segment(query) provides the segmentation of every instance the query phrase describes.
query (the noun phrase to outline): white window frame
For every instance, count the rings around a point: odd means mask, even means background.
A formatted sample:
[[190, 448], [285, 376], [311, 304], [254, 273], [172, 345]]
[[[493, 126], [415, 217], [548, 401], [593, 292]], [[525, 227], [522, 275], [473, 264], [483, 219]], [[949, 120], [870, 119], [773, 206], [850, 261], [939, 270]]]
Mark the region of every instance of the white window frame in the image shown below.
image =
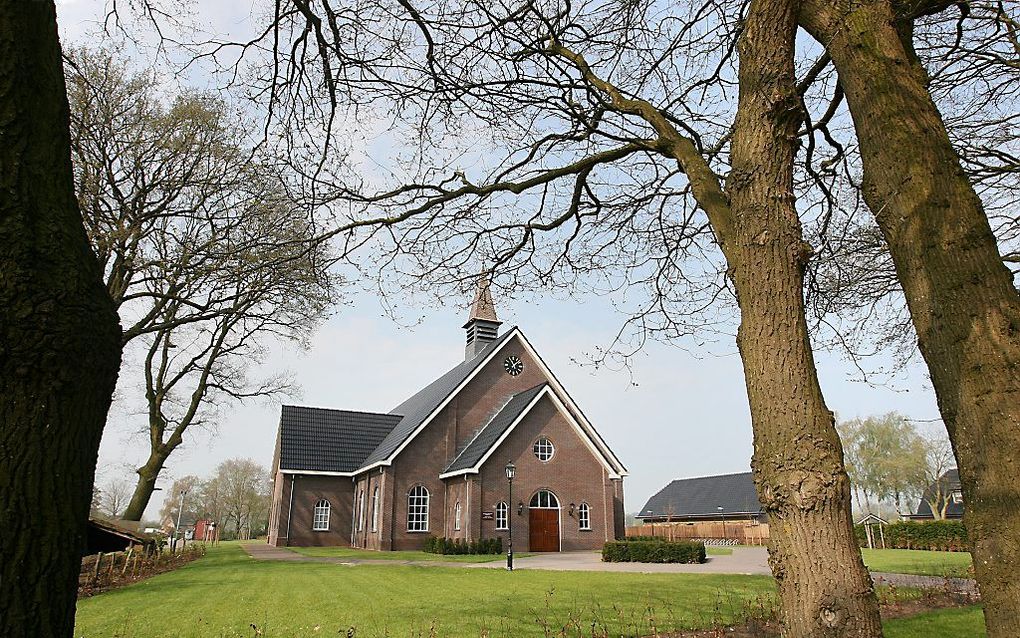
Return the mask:
[[454, 531], [460, 531], [461, 526], [462, 511], [461, 504], [458, 500], [455, 505], [454, 512]]
[[429, 491], [424, 485], [416, 485], [410, 489], [407, 495], [407, 531], [414, 533], [427, 533], [429, 530], [429, 507], [430, 496]]
[[371, 532], [378, 532], [379, 501], [379, 488], [378, 485], [374, 487], [372, 499], [372, 511]]
[[313, 505], [313, 512], [312, 531], [329, 531], [330, 522], [331, 506], [328, 500], [324, 499], [320, 499]]
[[580, 531], [591, 531], [592, 527], [591, 526], [590, 507], [587, 502], [582, 502], [578, 507], [578, 523]]
[[509, 530], [509, 503], [502, 501], [495, 505], [495, 529], [498, 531], [505, 531]]
[[532, 450], [537, 459], [544, 463], [550, 461], [553, 457], [555, 453], [555, 447], [549, 438], [545, 435], [541, 436], [534, 442]]

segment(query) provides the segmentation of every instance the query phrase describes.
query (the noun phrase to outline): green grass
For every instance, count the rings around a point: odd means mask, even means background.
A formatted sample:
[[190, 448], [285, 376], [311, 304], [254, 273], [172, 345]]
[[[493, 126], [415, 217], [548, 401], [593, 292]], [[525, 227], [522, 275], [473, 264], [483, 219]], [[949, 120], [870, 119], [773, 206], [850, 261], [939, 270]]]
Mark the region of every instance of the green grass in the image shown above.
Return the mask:
[[732, 547], [706, 546], [706, 554], [710, 556], [715, 555], [732, 555], [733, 551]]
[[976, 638], [986, 635], [981, 607], [973, 606], [963, 608], [947, 609], [921, 614], [915, 617], [890, 620], [883, 623], [885, 638]]
[[771, 604], [775, 589], [772, 579], [764, 576], [576, 572], [525, 570], [512, 573], [497, 569], [379, 565], [346, 566], [326, 563], [259, 562], [246, 556], [238, 545], [212, 548], [206, 557], [177, 570], [78, 603], [76, 638], [226, 638], [255, 635], [249, 625], [256, 624], [267, 638], [302, 636], [334, 636], [354, 625], [358, 638], [377, 636], [406, 636], [469, 637], [484, 634], [492, 638], [539, 636], [564, 633], [590, 635], [593, 621], [613, 636], [644, 636], [659, 630], [706, 627], [717, 621], [732, 622], [756, 602]]
[[948, 552], [898, 549], [870, 549], [864, 548], [862, 552], [865, 563], [871, 571], [924, 575], [940, 577], [969, 577], [968, 569], [971, 564], [971, 555], [967, 552]]
[[[377, 551], [346, 547], [294, 547], [289, 549], [302, 555], [314, 557], [325, 557], [347, 559], [372, 560], [407, 561], [435, 561], [450, 562], [479, 563], [505, 560], [505, 554], [487, 555], [443, 555], [418, 551]], [[531, 554], [515, 553], [516, 558], [528, 556]]]

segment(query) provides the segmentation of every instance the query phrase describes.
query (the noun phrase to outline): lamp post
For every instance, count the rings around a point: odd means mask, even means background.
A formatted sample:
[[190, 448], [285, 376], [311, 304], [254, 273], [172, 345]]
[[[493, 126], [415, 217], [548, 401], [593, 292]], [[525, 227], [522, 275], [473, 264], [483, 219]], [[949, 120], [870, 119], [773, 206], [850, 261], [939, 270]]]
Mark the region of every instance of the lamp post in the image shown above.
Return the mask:
[[727, 540], [726, 531], [726, 526], [724, 510], [723, 506], [717, 506], [717, 510], [720, 514], [721, 522], [722, 520], [723, 536], [723, 542], [725, 545]]
[[511, 460], [505, 467], [505, 471], [508, 482], [509, 490], [507, 514], [508, 514], [508, 529], [509, 533], [507, 559], [507, 571], [513, 571], [513, 521], [511, 512], [512, 502], [512, 486], [516, 468]]
[[180, 490], [180, 503], [174, 537], [173, 549], [176, 551], [177, 545], [180, 535], [180, 525], [181, 527], [183, 509], [184, 499], [187, 493], [187, 490]]

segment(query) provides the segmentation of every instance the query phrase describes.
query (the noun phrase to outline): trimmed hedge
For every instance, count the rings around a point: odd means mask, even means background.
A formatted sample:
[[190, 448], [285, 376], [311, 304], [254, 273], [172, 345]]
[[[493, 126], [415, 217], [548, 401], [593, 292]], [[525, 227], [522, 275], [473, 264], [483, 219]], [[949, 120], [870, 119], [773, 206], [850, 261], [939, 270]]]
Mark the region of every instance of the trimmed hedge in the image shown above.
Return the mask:
[[623, 541], [614, 541], [605, 543], [602, 552], [602, 560], [606, 562], [636, 562], [659, 563], [703, 563], [707, 560], [704, 542], [683, 540], [675, 541], [649, 540], [629, 540]]
[[424, 548], [425, 552], [444, 555], [462, 555], [479, 554], [486, 555], [502, 553], [503, 547], [502, 538], [497, 538], [463, 541], [465, 540], [431, 536], [426, 539]]
[[[887, 548], [944, 551], [969, 551], [969, 544], [966, 529], [961, 520], [940, 520], [938, 521], [898, 521], [884, 526], [885, 543]], [[854, 530], [861, 547], [867, 547], [867, 539], [863, 525], [857, 525]], [[876, 546], [881, 547], [881, 535], [876, 527], [873, 531]]]

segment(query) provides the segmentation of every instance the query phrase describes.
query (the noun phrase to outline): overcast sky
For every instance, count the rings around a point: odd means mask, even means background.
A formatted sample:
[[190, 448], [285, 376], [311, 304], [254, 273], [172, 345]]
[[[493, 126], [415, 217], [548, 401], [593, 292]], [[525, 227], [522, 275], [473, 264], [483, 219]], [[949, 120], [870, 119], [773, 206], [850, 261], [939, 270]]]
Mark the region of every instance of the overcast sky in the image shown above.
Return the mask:
[[[631, 473], [625, 483], [627, 512], [636, 512], [648, 497], [673, 478], [747, 471], [752, 450], [750, 420], [739, 357], [730, 338], [707, 346], [683, 342], [682, 348], [651, 342], [631, 363], [630, 370], [595, 369], [576, 363], [598, 347], [608, 345], [624, 320], [605, 298], [547, 299], [530, 297], [522, 300], [495, 299], [504, 330], [518, 324]], [[442, 307], [406, 309], [416, 325], [411, 329], [387, 319], [377, 298], [362, 294], [321, 328], [307, 353], [279, 347], [263, 362], [253, 362], [253, 375], [290, 370], [301, 388], [302, 396], [285, 402], [315, 406], [386, 412], [463, 359], [465, 307], [468, 299], [451, 299]], [[225, 411], [215, 430], [192, 433], [182, 448], [174, 452], [160, 486], [167, 490], [173, 477], [189, 474], [207, 475], [224, 459], [241, 456], [270, 465], [279, 414], [279, 402], [240, 405]], [[843, 418], [897, 411], [916, 419], [938, 418], [935, 400], [922, 365], [900, 370], [892, 384], [878, 387], [861, 383], [855, 369], [839, 355], [822, 352], [818, 354], [819, 371], [828, 406]], [[138, 433], [145, 423], [128, 409], [137, 390], [123, 384], [112, 421], [105, 432], [100, 452], [100, 482], [125, 477], [144, 457], [147, 442]], [[104, 4], [101, 0], [58, 0], [60, 26], [65, 43], [83, 42]], [[208, 3], [206, 25], [234, 36], [247, 32], [250, 4]], [[166, 492], [158, 492], [146, 514], [154, 517]], [[892, 367], [892, 360], [874, 357], [868, 364], [875, 369]]]

